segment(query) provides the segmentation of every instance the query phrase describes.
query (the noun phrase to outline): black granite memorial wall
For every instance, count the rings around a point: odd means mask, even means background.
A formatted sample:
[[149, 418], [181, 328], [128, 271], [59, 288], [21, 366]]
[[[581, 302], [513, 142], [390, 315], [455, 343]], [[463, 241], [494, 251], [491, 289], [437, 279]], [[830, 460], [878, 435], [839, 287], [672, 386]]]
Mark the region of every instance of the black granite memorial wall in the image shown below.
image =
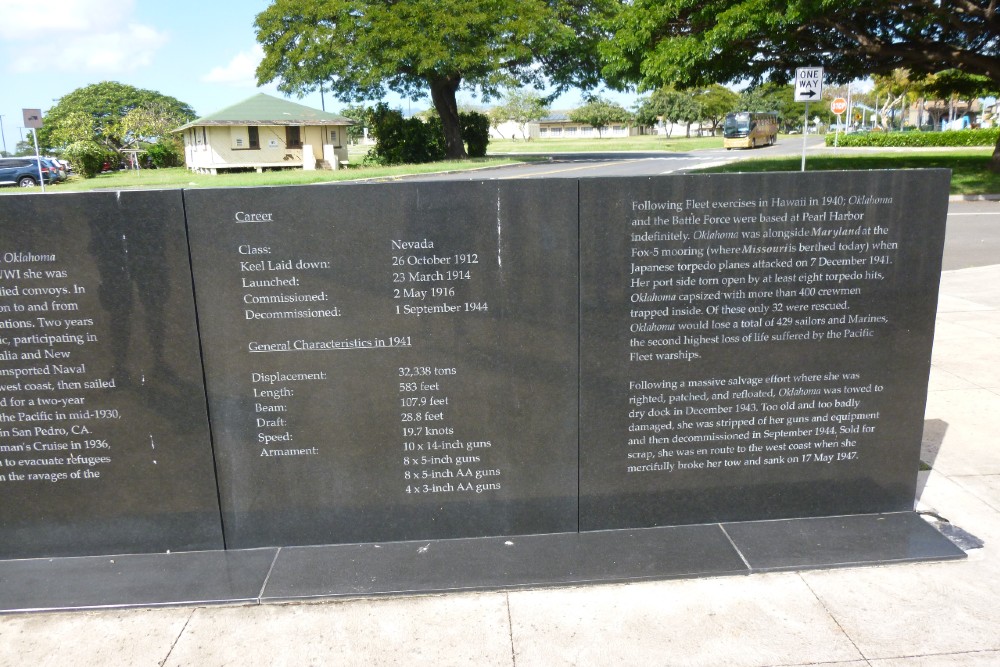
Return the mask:
[[380, 184], [7, 197], [0, 200], [0, 558], [222, 548], [274, 546], [522, 535], [912, 510], [947, 204], [947, 171], [693, 176], [611, 179]]
[[0, 558], [216, 549], [223, 547], [185, 233], [182, 192], [174, 191], [3, 197], [0, 213]]
[[581, 181], [581, 530], [913, 510], [947, 203], [948, 172], [890, 172], [884, 171], [721, 175]]
[[333, 543], [575, 531], [577, 526], [577, 183], [563, 182], [348, 185], [335, 187], [189, 191], [186, 200], [226, 537], [230, 546]]

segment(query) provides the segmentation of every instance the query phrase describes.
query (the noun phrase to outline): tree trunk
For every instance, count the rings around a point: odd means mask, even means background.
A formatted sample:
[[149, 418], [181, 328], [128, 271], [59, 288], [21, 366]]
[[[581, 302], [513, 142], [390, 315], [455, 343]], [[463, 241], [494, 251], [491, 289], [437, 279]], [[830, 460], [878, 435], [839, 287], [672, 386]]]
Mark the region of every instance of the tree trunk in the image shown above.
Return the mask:
[[446, 145], [446, 154], [449, 159], [465, 159], [467, 155], [462, 137], [460, 120], [458, 113], [456, 95], [461, 79], [457, 74], [436, 79], [430, 81], [432, 101], [441, 119], [443, 133]]
[[994, 151], [991, 157], [988, 167], [990, 171], [996, 173], [1000, 173], [1000, 137], [994, 147]]

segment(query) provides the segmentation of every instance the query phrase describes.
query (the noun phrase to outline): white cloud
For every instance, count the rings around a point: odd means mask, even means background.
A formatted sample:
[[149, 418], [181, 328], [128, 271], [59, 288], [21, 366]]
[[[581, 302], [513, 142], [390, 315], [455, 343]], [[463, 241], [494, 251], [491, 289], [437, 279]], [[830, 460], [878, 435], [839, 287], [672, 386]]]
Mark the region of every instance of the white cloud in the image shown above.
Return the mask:
[[0, 0], [0, 36], [10, 54], [7, 60], [12, 71], [27, 72], [39, 68], [39, 54], [33, 50], [41, 44], [52, 45], [59, 57], [43, 59], [46, 68], [64, 71], [84, 71], [105, 74], [130, 72], [150, 64], [156, 52], [169, 41], [167, 33], [133, 21], [134, 0], [61, 0], [54, 6], [40, 12], [38, 6], [9, 0]]
[[259, 45], [255, 45], [250, 51], [241, 52], [234, 56], [229, 63], [224, 66], [219, 66], [212, 69], [200, 78], [205, 83], [215, 83], [243, 87], [256, 87], [256, 69], [263, 56], [263, 48]]
[[133, 0], [61, 0], [56, 5], [48, 6], [10, 0], [0, 0], [0, 37], [11, 40], [26, 41], [48, 36], [101, 31], [103, 26], [112, 26], [126, 22], [128, 17], [133, 13], [134, 5]]

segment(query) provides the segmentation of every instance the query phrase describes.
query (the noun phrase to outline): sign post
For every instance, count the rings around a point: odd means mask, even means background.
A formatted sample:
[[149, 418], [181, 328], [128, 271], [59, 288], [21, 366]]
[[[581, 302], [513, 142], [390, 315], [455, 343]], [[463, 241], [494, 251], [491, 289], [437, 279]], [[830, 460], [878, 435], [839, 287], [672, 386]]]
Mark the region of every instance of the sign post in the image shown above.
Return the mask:
[[841, 124], [841, 115], [847, 110], [848, 106], [847, 102], [844, 98], [838, 97], [831, 102], [831, 112], [837, 115], [837, 128], [835, 134], [835, 149], [838, 145], [839, 139], [839, 132]]
[[806, 148], [806, 142], [808, 130], [808, 118], [809, 102], [815, 99], [819, 99], [822, 91], [823, 67], [800, 67], [795, 70], [794, 101], [806, 103], [803, 127], [803, 147], [801, 167], [801, 171], [805, 172]]
[[24, 128], [32, 128], [35, 150], [36, 163], [38, 170], [39, 180], [43, 194], [45, 191], [45, 179], [42, 170], [37, 137], [37, 132], [42, 126], [42, 114], [40, 109], [22, 109]]

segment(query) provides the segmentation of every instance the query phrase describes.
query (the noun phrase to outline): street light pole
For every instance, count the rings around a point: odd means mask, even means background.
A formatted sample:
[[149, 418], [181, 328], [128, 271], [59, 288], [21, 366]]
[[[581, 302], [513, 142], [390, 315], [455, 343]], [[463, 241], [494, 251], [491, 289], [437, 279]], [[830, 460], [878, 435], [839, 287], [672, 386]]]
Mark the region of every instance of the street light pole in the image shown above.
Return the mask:
[[3, 138], [3, 152], [6, 156], [7, 150], [5, 135], [3, 129], [3, 125], [2, 121], [3, 115], [0, 115], [0, 134]]

